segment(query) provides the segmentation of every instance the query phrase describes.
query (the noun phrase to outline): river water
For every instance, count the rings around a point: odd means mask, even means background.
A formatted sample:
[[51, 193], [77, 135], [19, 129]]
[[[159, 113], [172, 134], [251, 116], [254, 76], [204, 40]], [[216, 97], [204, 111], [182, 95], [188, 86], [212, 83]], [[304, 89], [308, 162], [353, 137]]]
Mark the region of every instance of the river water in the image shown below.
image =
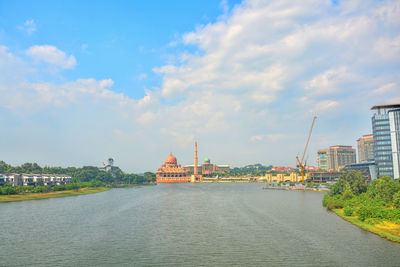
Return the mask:
[[327, 211], [321, 205], [323, 193], [262, 190], [262, 183], [203, 183], [199, 184], [164, 184], [139, 188], [115, 189], [101, 193], [70, 197], [7, 203], [0, 203], [0, 266], [144, 266], [356, 266], [400, 266], [400, 246], [356, 227]]

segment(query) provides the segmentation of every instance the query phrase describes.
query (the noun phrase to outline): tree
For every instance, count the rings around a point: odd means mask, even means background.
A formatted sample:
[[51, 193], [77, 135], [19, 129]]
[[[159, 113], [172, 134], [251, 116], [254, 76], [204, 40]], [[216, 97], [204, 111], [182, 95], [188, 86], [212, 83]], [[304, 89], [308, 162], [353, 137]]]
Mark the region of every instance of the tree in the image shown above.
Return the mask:
[[396, 192], [393, 196], [393, 204], [396, 208], [400, 208], [400, 191]]
[[381, 177], [378, 181], [376, 185], [376, 189], [379, 197], [383, 200], [387, 202], [391, 202], [393, 199], [394, 194], [400, 190], [400, 188], [399, 184], [394, 181], [391, 177], [387, 176], [383, 177]]
[[144, 175], [144, 180], [148, 182], [155, 182], [156, 180], [156, 175], [154, 173], [150, 172], [145, 172]]

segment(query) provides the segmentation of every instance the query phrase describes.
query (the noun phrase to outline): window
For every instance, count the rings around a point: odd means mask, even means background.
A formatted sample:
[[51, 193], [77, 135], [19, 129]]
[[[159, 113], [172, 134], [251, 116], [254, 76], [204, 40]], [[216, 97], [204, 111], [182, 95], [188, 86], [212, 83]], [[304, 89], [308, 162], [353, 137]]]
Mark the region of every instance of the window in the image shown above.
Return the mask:
[[389, 121], [387, 120], [382, 120], [378, 121], [375, 121], [375, 125], [389, 125]]
[[382, 145], [391, 145], [391, 141], [387, 140], [389, 141], [377, 141], [376, 144], [377, 146]]

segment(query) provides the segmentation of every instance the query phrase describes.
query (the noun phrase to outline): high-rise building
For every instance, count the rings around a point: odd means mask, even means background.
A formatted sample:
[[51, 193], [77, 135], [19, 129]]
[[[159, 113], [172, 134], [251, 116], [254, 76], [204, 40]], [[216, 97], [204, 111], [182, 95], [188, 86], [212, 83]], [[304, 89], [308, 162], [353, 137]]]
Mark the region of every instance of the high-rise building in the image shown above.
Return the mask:
[[377, 169], [378, 177], [385, 176], [390, 176], [395, 179], [400, 179], [400, 104], [395, 104], [391, 105], [384, 105], [374, 106], [370, 108], [376, 112], [372, 117], [372, 126], [374, 138], [374, 156]]
[[319, 149], [317, 153], [318, 155], [318, 169], [327, 171], [330, 170], [329, 165], [329, 149]]
[[374, 159], [374, 149], [373, 151], [374, 145], [374, 141], [372, 133], [367, 135], [365, 135], [357, 140], [358, 150], [358, 162], [361, 163], [366, 161], [370, 161]]
[[356, 151], [350, 146], [337, 145], [335, 146], [330, 146], [329, 149], [322, 149], [318, 150], [318, 159], [319, 169], [330, 171], [331, 170], [338, 170], [342, 168], [346, 165], [356, 163]]

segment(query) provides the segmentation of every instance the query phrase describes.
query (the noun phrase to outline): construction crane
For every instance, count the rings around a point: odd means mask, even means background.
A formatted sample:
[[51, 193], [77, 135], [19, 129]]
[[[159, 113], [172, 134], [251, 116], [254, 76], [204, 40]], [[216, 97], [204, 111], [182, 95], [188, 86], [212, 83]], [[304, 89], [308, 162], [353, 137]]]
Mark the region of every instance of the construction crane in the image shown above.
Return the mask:
[[315, 122], [315, 121], [317, 117], [315, 116], [314, 116], [308, 136], [304, 151], [302, 156], [301, 161], [300, 161], [298, 156], [296, 156], [297, 163], [298, 163], [297, 167], [301, 169], [302, 183], [304, 183], [305, 166], [306, 164], [303, 165], [304, 157], [305, 157], [311, 135]]

